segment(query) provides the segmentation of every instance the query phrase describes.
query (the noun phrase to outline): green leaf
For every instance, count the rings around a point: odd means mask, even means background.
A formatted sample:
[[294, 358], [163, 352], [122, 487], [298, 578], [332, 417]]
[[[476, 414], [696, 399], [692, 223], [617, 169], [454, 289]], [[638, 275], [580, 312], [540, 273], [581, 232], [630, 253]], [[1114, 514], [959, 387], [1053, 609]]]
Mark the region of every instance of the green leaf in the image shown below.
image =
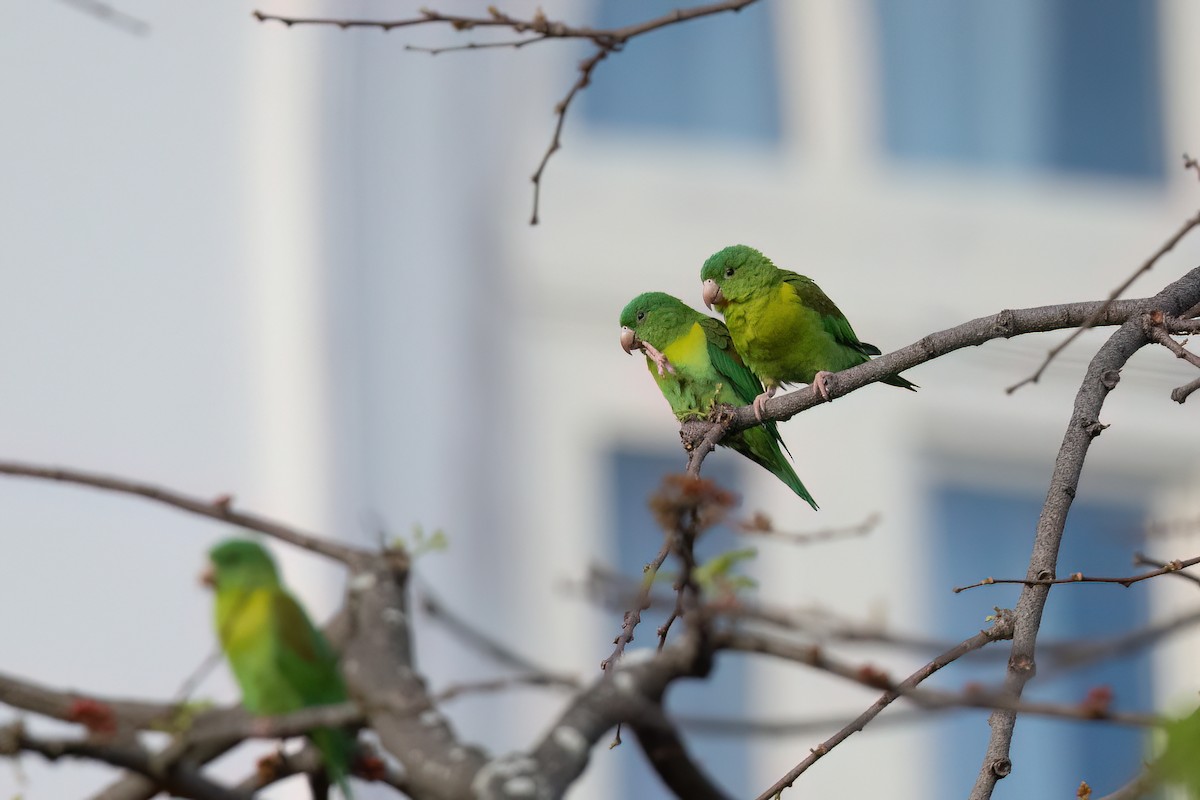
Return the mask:
[[1176, 784], [1186, 789], [1188, 796], [1194, 799], [1200, 798], [1200, 709], [1185, 717], [1167, 723], [1164, 727], [1166, 735], [1166, 745], [1162, 754], [1155, 764], [1156, 770], [1166, 782]]
[[404, 550], [413, 560], [425, 554], [447, 550], [449, 546], [449, 540], [447, 534], [440, 528], [434, 530], [431, 534], [427, 534], [421, 524], [413, 524], [411, 540], [401, 536], [395, 536], [390, 544], [391, 548]]
[[702, 590], [707, 593], [718, 592], [733, 593], [739, 590], [754, 588], [758, 584], [748, 576], [735, 574], [734, 571], [741, 563], [755, 558], [757, 554], [756, 548], [744, 548], [719, 554], [700, 565], [693, 571], [693, 579]]

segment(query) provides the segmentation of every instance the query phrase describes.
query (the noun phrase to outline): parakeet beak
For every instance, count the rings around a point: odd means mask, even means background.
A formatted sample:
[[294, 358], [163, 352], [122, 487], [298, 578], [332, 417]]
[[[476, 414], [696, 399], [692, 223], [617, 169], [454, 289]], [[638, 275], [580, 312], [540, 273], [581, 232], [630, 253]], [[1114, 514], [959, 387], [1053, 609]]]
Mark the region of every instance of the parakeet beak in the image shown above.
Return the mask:
[[208, 563], [198, 577], [200, 584], [209, 588], [215, 588], [215, 572], [212, 564]]
[[628, 327], [622, 326], [620, 338], [622, 348], [629, 354], [632, 354], [634, 350], [640, 346], [636, 333]]
[[704, 304], [711, 310], [715, 303], [720, 309], [725, 303], [725, 299], [720, 287], [716, 283], [713, 279], [708, 279], [703, 282], [702, 289], [702, 295]]

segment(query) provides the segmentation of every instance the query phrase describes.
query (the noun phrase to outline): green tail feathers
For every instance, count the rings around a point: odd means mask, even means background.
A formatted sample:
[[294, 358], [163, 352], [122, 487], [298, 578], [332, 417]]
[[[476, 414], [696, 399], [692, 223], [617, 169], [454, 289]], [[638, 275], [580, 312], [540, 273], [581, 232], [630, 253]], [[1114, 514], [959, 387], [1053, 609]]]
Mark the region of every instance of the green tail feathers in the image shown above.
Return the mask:
[[815, 510], [819, 509], [817, 504], [784, 456], [780, 447], [780, 441], [774, 437], [763, 427], [754, 427], [727, 439], [724, 443], [733, 449], [771, 472], [811, 506]]
[[882, 383], [893, 386], [907, 389], [911, 391], [916, 391], [919, 386], [900, 375], [897, 374], [881, 380]]
[[320, 728], [311, 732], [310, 737], [316, 747], [321, 754], [330, 781], [337, 786], [346, 800], [353, 800], [353, 794], [349, 786], [349, 775], [356, 748], [355, 740], [347, 731], [328, 728]]
[[791, 466], [785, 462], [776, 465], [763, 465], [768, 469], [795, 492], [798, 496], [809, 504], [814, 510], [818, 510], [818, 506], [814, 499], [803, 484]]

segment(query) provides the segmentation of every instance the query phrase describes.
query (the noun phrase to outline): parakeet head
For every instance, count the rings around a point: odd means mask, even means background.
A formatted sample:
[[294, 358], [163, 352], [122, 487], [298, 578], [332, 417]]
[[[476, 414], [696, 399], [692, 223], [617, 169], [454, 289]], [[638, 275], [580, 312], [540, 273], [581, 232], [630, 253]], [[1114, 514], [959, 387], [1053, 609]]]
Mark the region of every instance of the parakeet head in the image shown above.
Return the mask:
[[714, 305], [722, 311], [731, 302], [742, 302], [754, 291], [768, 285], [778, 277], [778, 271], [774, 264], [758, 250], [745, 245], [734, 245], [719, 251], [707, 259], [701, 270], [703, 301], [711, 309]]
[[210, 549], [208, 566], [201, 579], [219, 591], [226, 588], [271, 588], [279, 586], [279, 577], [273, 560], [265, 548], [256, 542], [245, 539], [227, 539]]
[[622, 347], [629, 353], [638, 348], [643, 341], [660, 350], [664, 348], [685, 332], [696, 320], [698, 313], [675, 297], [661, 292], [647, 292], [633, 299], [623, 310], [620, 317]]

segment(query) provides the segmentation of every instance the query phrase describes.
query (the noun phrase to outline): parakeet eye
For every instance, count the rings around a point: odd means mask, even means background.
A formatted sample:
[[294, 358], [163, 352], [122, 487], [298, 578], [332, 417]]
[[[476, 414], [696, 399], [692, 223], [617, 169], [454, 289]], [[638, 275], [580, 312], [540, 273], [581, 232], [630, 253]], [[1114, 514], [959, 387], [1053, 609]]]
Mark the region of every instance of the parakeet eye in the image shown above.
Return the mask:
[[724, 273], [726, 278], [731, 278], [734, 276], [735, 270], [732, 268], [727, 268]]
[[646, 311], [639, 311], [636, 318], [639, 322], [644, 320], [646, 315]]

